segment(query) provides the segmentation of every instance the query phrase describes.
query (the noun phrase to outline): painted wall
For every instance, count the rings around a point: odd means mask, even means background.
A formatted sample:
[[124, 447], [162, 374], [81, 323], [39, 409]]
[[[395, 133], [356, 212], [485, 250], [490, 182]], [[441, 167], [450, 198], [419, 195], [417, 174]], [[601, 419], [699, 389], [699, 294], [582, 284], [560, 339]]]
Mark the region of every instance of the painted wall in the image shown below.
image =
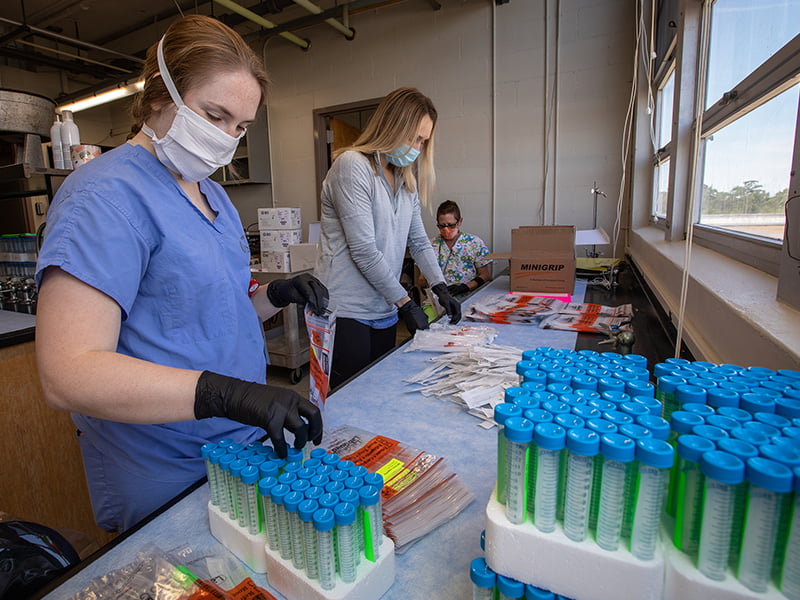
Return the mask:
[[432, 205], [425, 207], [424, 220], [433, 236], [435, 207], [446, 198], [457, 201], [463, 210], [465, 230], [481, 236], [494, 251], [507, 251], [510, 246], [510, 230], [518, 225], [574, 224], [581, 229], [592, 227], [592, 196], [588, 193], [595, 180], [610, 198], [599, 206], [599, 224], [611, 231], [621, 174], [621, 134], [632, 76], [634, 15], [631, 3], [621, 0], [514, 1], [498, 7], [486, 0], [442, 0], [442, 8], [434, 12], [426, 2], [405, 2], [350, 16], [358, 35], [350, 42], [331, 28], [314, 27], [312, 48], [305, 52], [279, 38], [270, 39], [264, 49], [264, 61], [274, 81], [269, 107], [274, 202], [278, 206], [301, 206], [304, 221], [316, 220], [318, 201], [316, 196], [312, 110], [381, 96], [402, 85], [413, 85], [432, 98], [439, 114], [436, 144], [437, 187]]

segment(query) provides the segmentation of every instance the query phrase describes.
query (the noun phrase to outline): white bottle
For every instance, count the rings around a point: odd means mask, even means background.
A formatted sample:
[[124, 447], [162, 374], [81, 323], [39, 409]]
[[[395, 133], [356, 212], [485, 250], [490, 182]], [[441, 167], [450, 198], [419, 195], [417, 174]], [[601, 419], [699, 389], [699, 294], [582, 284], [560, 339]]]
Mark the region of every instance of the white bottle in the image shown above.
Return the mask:
[[61, 132], [62, 124], [57, 114], [55, 120], [50, 130], [51, 143], [53, 163], [53, 168], [58, 169], [64, 169], [64, 159], [61, 138]]
[[72, 111], [62, 111], [61, 139], [64, 162], [64, 168], [70, 170], [74, 168], [71, 158], [71, 146], [80, 144], [80, 137], [79, 130], [73, 119]]

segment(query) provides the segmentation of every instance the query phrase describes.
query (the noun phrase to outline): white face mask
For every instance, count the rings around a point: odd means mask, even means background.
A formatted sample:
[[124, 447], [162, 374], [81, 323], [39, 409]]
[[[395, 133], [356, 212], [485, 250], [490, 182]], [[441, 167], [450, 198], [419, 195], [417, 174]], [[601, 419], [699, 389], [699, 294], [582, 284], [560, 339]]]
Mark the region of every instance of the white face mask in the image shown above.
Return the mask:
[[179, 174], [186, 182], [195, 183], [209, 176], [219, 168], [230, 163], [240, 140], [245, 132], [236, 137], [232, 137], [195, 112], [185, 105], [172, 80], [164, 60], [162, 48], [163, 36], [158, 45], [157, 56], [161, 76], [173, 101], [178, 109], [171, 126], [163, 138], [158, 139], [155, 133], [146, 123], [142, 125], [142, 131], [151, 138], [157, 157], [168, 169]]

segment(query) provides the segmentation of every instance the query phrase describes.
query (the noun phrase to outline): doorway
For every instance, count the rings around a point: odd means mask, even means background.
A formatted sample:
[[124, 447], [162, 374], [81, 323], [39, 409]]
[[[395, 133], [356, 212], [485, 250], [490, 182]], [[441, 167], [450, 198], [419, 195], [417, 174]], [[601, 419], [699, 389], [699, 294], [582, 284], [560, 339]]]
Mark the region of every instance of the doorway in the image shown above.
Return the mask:
[[313, 111], [315, 151], [316, 186], [317, 208], [317, 219], [321, 216], [320, 200], [322, 183], [332, 163], [332, 155], [337, 149], [349, 146], [354, 142], [366, 126], [382, 98], [374, 98], [346, 104], [317, 109]]

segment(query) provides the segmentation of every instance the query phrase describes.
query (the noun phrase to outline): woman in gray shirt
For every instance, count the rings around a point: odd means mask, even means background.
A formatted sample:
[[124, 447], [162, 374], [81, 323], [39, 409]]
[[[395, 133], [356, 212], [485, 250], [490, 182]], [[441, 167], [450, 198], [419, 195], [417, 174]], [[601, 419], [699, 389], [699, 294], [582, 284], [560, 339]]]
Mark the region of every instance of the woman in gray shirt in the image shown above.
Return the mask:
[[453, 324], [461, 318], [460, 304], [448, 293], [439, 265], [421, 220], [420, 201], [428, 200], [434, 182], [433, 145], [437, 112], [430, 99], [414, 88], [404, 87], [393, 91], [384, 98], [362, 133], [352, 146], [338, 151], [322, 186], [321, 252], [315, 272], [329, 290], [332, 308], [336, 310], [337, 320], [330, 380], [332, 390], [394, 347], [399, 314], [411, 333], [428, 327], [427, 317], [399, 282], [407, 247]]

